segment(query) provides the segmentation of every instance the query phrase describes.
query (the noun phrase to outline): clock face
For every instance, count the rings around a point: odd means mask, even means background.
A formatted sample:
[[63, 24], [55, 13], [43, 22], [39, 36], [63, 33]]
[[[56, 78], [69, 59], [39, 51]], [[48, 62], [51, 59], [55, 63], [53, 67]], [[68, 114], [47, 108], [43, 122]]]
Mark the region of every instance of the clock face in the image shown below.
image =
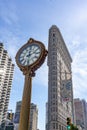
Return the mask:
[[41, 52], [41, 47], [37, 44], [33, 43], [28, 45], [20, 51], [18, 59], [19, 63], [23, 66], [28, 66], [32, 64], [37, 61], [40, 56]]

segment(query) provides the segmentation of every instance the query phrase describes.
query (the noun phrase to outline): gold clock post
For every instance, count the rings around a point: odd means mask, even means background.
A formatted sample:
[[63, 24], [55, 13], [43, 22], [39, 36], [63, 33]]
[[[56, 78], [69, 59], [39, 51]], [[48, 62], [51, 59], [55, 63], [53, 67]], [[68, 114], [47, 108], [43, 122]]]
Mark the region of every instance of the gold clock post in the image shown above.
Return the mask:
[[32, 75], [31, 77], [29, 73], [28, 72], [25, 76], [25, 81], [23, 94], [22, 103], [20, 116], [19, 129], [20, 130], [29, 130], [29, 122], [30, 108], [31, 96], [32, 82]]
[[[30, 39], [25, 45], [20, 48], [16, 55], [16, 62], [20, 69], [23, 73], [25, 75], [25, 79], [24, 88], [22, 100], [21, 110], [20, 117], [19, 126], [19, 130], [29, 130], [29, 126], [30, 112], [31, 95], [32, 85], [32, 77], [35, 76], [35, 71], [43, 64], [48, 52], [47, 51], [45, 48], [45, 46], [43, 45], [44, 44], [31, 38]], [[32, 59], [31, 63], [34, 59], [35, 60], [32, 64], [29, 64], [31, 59]], [[38, 59], [36, 61], [35, 58], [36, 58]], [[37, 58], [37, 56], [38, 56], [40, 57]], [[33, 59], [31, 58], [34, 57]], [[25, 53], [26, 51], [26, 55]]]

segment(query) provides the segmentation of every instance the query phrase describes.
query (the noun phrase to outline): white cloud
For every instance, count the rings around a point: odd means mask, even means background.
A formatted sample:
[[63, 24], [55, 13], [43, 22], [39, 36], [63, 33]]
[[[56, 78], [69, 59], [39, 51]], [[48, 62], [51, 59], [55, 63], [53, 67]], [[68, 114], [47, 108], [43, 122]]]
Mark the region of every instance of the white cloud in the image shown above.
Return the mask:
[[20, 37], [18, 37], [18, 35], [11, 31], [5, 28], [1, 28], [0, 33], [0, 40], [3, 44], [4, 46], [4, 50], [5, 48], [8, 52], [9, 56], [11, 56], [11, 59], [12, 57], [14, 64], [15, 62], [15, 57], [18, 50], [21, 46], [20, 47], [21, 41]]
[[86, 93], [87, 89], [86, 83], [87, 85], [87, 77], [86, 79], [87, 75], [87, 47], [83, 49], [79, 46], [77, 50], [77, 47], [76, 50], [73, 52], [75, 52], [73, 58], [72, 68], [73, 76], [73, 81], [74, 91], [74, 95], [75, 97], [86, 98], [87, 97]]

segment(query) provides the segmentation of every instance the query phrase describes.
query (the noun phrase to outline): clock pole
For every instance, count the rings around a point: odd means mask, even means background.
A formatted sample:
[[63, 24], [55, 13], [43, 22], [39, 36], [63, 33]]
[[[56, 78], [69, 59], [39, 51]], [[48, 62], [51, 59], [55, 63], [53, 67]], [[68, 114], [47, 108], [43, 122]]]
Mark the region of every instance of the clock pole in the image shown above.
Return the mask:
[[[30, 121], [29, 123], [30, 117], [30, 108], [31, 98], [32, 82], [32, 77], [36, 76], [35, 75], [35, 71], [43, 64], [48, 52], [45, 48], [44, 44], [39, 41], [33, 40], [35, 39], [30, 38], [30, 39], [25, 45], [21, 47], [17, 53], [15, 59], [16, 57], [16, 62], [18, 66], [25, 76], [24, 90], [23, 93], [22, 102], [20, 116], [19, 126], [19, 130], [29, 130], [29, 125]], [[34, 55], [36, 55], [33, 57], [38, 59], [36, 60], [31, 64], [30, 63], [29, 65], [29, 61], [27, 62], [27, 58], [29, 60], [32, 58], [30, 58], [33, 54], [34, 52], [36, 52]], [[41, 49], [39, 50], [40, 52], [39, 57], [36, 57], [38, 56], [38, 52], [37, 52], [36, 51], [37, 49], [33, 51], [32, 47], [33, 48], [36, 48]], [[26, 62], [28, 63], [27, 65], [23, 63], [27, 63]], [[25, 52], [27, 53], [25, 56]], [[23, 50], [25, 49], [26, 51]], [[31, 53], [32, 51], [33, 53]]]
[[25, 81], [23, 94], [22, 101], [21, 111], [20, 116], [19, 129], [20, 130], [29, 130], [29, 125], [30, 113], [30, 109], [31, 97], [32, 83], [32, 74], [31, 76], [29, 71], [25, 76]]

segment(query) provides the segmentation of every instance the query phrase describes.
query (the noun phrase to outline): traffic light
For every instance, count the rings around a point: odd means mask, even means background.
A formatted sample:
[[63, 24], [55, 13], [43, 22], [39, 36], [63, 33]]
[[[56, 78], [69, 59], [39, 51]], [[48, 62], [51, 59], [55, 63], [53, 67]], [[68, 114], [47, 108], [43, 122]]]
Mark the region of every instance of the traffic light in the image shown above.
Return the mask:
[[8, 113], [7, 119], [12, 120], [13, 118], [14, 113]]
[[10, 115], [10, 120], [12, 120], [13, 116], [11, 112]]
[[67, 117], [67, 130], [71, 130], [71, 118], [69, 117]]

